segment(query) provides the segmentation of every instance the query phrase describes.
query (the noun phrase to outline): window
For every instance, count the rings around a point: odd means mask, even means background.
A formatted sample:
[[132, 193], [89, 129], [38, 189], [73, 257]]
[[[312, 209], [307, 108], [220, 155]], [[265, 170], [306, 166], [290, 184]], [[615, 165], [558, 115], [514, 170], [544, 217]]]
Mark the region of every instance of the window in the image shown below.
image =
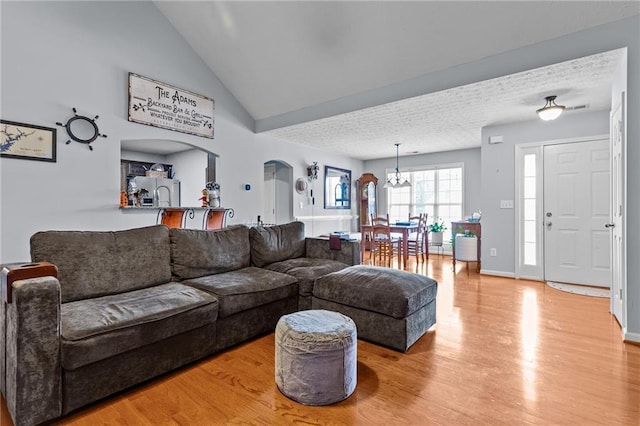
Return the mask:
[[537, 217], [536, 200], [537, 202], [536, 179], [536, 154], [525, 154], [523, 158], [523, 195], [523, 265], [537, 266], [537, 261], [536, 250], [537, 240], [536, 235]]
[[542, 146], [516, 146], [515, 176], [516, 180], [516, 197], [517, 201], [516, 210], [516, 276], [518, 278], [543, 279], [544, 275], [543, 266], [543, 229], [541, 221], [542, 215], [542, 201], [543, 197], [542, 186], [543, 169], [542, 164]]
[[[391, 189], [388, 190], [388, 213], [391, 221], [406, 221], [408, 217], [424, 213], [428, 213], [428, 224], [439, 218], [448, 226], [444, 236], [444, 241], [450, 241], [450, 223], [461, 219], [463, 212], [463, 172], [462, 165], [451, 166], [449, 165], [405, 171], [401, 174], [410, 181], [411, 186]], [[395, 171], [388, 172], [387, 179], [395, 177]]]

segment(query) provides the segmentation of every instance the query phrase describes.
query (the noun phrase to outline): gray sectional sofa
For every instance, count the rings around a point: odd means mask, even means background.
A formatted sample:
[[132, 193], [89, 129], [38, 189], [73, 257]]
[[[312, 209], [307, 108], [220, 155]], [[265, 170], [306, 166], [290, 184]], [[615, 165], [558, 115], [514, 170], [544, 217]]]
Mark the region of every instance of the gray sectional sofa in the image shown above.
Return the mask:
[[162, 225], [112, 232], [80, 231], [49, 231], [36, 233], [31, 239], [32, 262], [51, 262], [58, 267], [58, 277], [41, 277], [14, 281], [12, 302], [0, 302], [0, 387], [15, 425], [36, 424], [54, 419], [111, 394], [271, 330], [282, 315], [310, 307], [315, 278], [359, 263], [359, 247], [357, 242], [343, 241], [340, 250], [331, 250], [327, 240], [304, 238], [304, 225], [298, 221], [285, 225], [251, 228], [235, 226], [216, 231], [170, 229]]

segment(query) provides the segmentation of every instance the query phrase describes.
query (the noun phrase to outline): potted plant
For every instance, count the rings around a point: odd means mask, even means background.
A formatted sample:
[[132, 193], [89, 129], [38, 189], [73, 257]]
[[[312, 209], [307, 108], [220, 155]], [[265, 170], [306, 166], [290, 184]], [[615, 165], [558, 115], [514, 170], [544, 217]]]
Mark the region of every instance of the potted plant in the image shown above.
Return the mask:
[[447, 228], [442, 219], [438, 218], [439, 219], [427, 226], [428, 230], [431, 234], [430, 240], [430, 244], [436, 246], [442, 246], [443, 240], [443, 233]]

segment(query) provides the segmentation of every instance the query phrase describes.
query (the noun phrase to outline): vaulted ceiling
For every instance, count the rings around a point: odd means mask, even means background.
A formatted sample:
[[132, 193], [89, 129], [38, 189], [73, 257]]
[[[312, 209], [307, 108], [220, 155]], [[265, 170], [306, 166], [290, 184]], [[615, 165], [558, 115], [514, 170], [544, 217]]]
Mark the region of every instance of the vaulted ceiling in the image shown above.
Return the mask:
[[226, 2], [156, 1], [158, 8], [256, 121], [258, 130], [279, 138], [359, 159], [391, 157], [395, 154], [394, 143], [402, 143], [401, 154], [434, 152], [480, 146], [480, 128], [487, 125], [535, 119], [535, 110], [543, 105], [545, 95], [558, 95], [558, 101], [568, 107], [589, 106], [569, 113], [609, 108], [612, 72], [622, 56], [619, 50], [436, 92], [416, 95], [408, 92], [403, 99], [345, 112], [345, 100], [355, 96], [369, 96], [374, 100], [377, 93], [399, 83], [613, 21], [640, 14], [640, 2], [513, 1], [509, 2], [460, 1], [396, 2], [329, 2]]

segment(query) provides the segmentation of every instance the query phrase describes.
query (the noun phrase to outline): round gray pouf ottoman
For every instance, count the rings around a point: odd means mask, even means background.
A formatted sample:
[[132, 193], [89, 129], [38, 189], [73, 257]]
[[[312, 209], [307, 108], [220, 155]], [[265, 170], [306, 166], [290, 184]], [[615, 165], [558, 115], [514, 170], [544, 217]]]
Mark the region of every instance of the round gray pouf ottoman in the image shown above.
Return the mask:
[[306, 405], [326, 405], [342, 401], [351, 395], [355, 389], [357, 381], [357, 337], [355, 323], [348, 317], [340, 313], [323, 310], [306, 310], [282, 316], [277, 324], [275, 332], [276, 345], [275, 364], [275, 381], [280, 391], [289, 398]]

